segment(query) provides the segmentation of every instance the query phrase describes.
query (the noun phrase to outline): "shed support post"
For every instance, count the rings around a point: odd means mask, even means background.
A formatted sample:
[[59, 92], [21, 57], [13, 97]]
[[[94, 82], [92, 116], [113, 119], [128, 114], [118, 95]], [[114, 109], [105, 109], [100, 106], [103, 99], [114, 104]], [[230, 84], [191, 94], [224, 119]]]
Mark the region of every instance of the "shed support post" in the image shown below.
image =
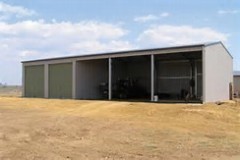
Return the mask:
[[108, 63], [109, 69], [109, 74], [108, 79], [109, 77], [108, 84], [108, 99], [111, 100], [112, 98], [112, 58], [109, 58], [109, 65]]
[[204, 47], [203, 46], [202, 53], [202, 102], [205, 103], [207, 102], [206, 95], [206, 61], [205, 63], [206, 57], [206, 52]]
[[22, 64], [22, 97], [25, 97], [25, 66], [26, 65]]
[[49, 64], [45, 63], [47, 64], [44, 64], [44, 98], [49, 98]]
[[154, 101], [154, 86], [155, 88], [154, 81], [154, 70], [155, 66], [154, 63], [155, 65], [154, 60], [154, 56], [152, 53], [151, 58], [151, 101]]
[[76, 66], [77, 68], [76, 61], [73, 61], [72, 64], [72, 99], [76, 99], [76, 78], [77, 76], [76, 77], [77, 71], [77, 70]]
[[197, 65], [197, 61], [195, 61], [194, 66], [195, 72], [194, 70], [195, 76], [195, 95], [197, 98], [198, 94], [197, 96], [198, 92], [198, 74]]

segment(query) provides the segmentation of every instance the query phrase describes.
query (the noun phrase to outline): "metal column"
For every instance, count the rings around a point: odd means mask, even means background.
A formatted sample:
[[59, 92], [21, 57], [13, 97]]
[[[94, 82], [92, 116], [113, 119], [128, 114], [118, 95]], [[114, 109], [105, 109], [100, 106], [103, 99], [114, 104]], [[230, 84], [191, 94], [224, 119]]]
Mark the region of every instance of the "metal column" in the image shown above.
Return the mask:
[[45, 98], [49, 98], [49, 64], [45, 63], [47, 64], [44, 64], [44, 96]]
[[112, 98], [112, 58], [109, 58], [109, 65], [108, 63], [109, 67], [109, 73], [108, 88], [108, 99], [111, 100]]
[[155, 88], [154, 81], [154, 70], [155, 66], [154, 63], [155, 65], [154, 60], [154, 56], [152, 53], [151, 58], [151, 101], [154, 101], [154, 86]]
[[195, 96], [198, 97], [197, 93], [198, 95], [198, 73], [197, 66], [197, 62], [196, 60], [194, 65], [195, 71], [194, 70], [195, 75]]
[[26, 65], [22, 64], [22, 97], [25, 97], [25, 66]]
[[76, 66], [77, 68], [76, 61], [73, 61], [72, 64], [72, 99], [76, 99], [76, 77], [77, 79], [76, 73], [77, 75], [76, 68], [77, 70]]
[[203, 47], [202, 50], [202, 102], [205, 103], [207, 102], [206, 95], [207, 94], [206, 89], [206, 61], [205, 63], [206, 58], [206, 54], [205, 47]]

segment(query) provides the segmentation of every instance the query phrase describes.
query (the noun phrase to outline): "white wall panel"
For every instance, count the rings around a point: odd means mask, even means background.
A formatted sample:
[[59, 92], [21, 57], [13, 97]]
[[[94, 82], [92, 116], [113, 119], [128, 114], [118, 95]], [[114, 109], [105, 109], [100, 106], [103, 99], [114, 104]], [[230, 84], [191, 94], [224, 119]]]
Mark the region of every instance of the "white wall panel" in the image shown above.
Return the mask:
[[206, 47], [205, 48], [203, 59], [203, 64], [205, 65], [203, 68], [204, 91], [203, 100], [205, 102], [211, 102], [224, 100], [228, 100], [230, 95], [229, 94], [229, 84], [233, 82], [233, 62], [232, 57], [228, 54], [227, 50], [223, 47], [221, 43], [217, 43], [219, 44], [210, 45]]

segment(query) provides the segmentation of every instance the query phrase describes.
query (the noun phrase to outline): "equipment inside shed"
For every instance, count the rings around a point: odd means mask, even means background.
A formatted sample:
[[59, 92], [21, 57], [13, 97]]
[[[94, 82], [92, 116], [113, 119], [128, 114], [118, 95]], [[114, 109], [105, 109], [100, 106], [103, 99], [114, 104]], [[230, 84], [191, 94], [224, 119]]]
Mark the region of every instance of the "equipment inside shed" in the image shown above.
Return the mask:
[[[112, 98], [115, 99], [138, 99], [149, 100], [150, 98], [150, 87], [151, 83], [150, 64], [150, 57], [148, 54], [148, 56], [126, 57], [116, 58], [112, 59]], [[106, 97], [108, 94], [108, 83], [101, 83], [100, 85], [100, 89], [102, 94]]]
[[[154, 55], [154, 93], [155, 101], [168, 102], [197, 102], [201, 101], [202, 97], [202, 52], [181, 52], [183, 53], [160, 54]], [[137, 56], [127, 57], [113, 58], [112, 61], [112, 99], [125, 99], [132, 100], [136, 99], [139, 100], [148, 101], [151, 97], [151, 55], [146, 55], [144, 56]], [[100, 85], [100, 91], [103, 97], [108, 98], [108, 82], [102, 82]]]
[[189, 101], [200, 101], [202, 98], [202, 52], [183, 52], [181, 53], [163, 54], [155, 55], [155, 91], [154, 95], [157, 95], [159, 100], [166, 100]]

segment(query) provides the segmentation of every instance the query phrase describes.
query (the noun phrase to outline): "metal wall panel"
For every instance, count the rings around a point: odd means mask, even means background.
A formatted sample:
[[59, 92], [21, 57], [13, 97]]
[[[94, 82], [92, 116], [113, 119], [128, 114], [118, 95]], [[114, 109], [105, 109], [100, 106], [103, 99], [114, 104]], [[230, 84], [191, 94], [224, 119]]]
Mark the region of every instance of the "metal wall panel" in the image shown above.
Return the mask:
[[157, 65], [158, 72], [158, 76], [161, 77], [183, 77], [190, 76], [191, 71], [190, 68], [191, 67], [189, 62], [187, 61], [175, 61], [163, 62], [159, 61]]
[[202, 86], [203, 88], [202, 81], [202, 75], [198, 75], [197, 78], [197, 97], [201, 99], [202, 99], [202, 93], [203, 89]]
[[[155, 88], [155, 94], [159, 94], [161, 95], [166, 94], [171, 95], [171, 98], [180, 98], [183, 90], [190, 92], [192, 92], [197, 98], [198, 99], [202, 98], [202, 64], [201, 60], [197, 59], [196, 59], [192, 61], [193, 64], [197, 63], [196, 64], [196, 65], [191, 66], [191, 62], [189, 60], [176, 60], [162, 61], [160, 60], [156, 62], [155, 81], [156, 81]], [[194, 88], [190, 86], [190, 81], [193, 77], [195, 84]], [[193, 66], [193, 70], [192, 72], [192, 68]]]
[[240, 76], [234, 76], [234, 80], [233, 78], [234, 82], [233, 84], [234, 88], [234, 92], [239, 98], [240, 92]]
[[61, 64], [53, 64], [49, 65], [49, 98], [72, 98], [72, 63], [65, 63]]
[[113, 82], [115, 82], [119, 79], [122, 79], [131, 78], [138, 81], [139, 84], [143, 87], [150, 93], [150, 83], [151, 85], [150, 78], [151, 77], [150, 70], [150, 62], [136, 62], [134, 63], [126, 63], [118, 64], [115, 68], [114, 66], [113, 78]]
[[176, 95], [180, 95], [182, 89], [189, 90], [189, 82], [191, 78], [191, 68], [190, 63], [185, 61], [181, 62], [182, 61], [178, 62], [177, 61], [173, 62], [169, 61], [171, 62], [158, 62], [157, 65], [156, 76], [157, 88], [156, 92], [159, 93], [166, 93]]
[[99, 60], [78, 61], [77, 64], [77, 79], [76, 83], [77, 87], [77, 96], [75, 96], [79, 99], [102, 99], [104, 98], [102, 93], [100, 91], [100, 84], [103, 83], [108, 83], [108, 59], [101, 59]]
[[232, 58], [222, 44], [218, 44], [212, 45], [205, 47], [205, 50], [203, 58], [203, 67], [204, 65], [203, 74], [203, 81], [204, 79], [203, 86], [204, 90], [203, 95], [203, 101], [206, 102], [212, 102], [225, 100], [229, 100], [230, 98], [230, 93], [229, 91], [230, 87], [230, 83], [233, 83], [233, 60]]
[[145, 61], [137, 62], [129, 64], [128, 63], [128, 67], [126, 71], [126, 73], [127, 77], [131, 77], [137, 80], [140, 86], [143, 87], [149, 94], [151, 91], [151, 67], [150, 58]]
[[117, 59], [113, 59], [113, 83], [115, 83], [120, 79], [127, 79], [136, 80], [139, 85], [146, 90], [147, 93], [150, 93], [151, 89], [151, 69], [150, 56], [146, 57], [147, 56], [144, 56], [140, 57], [122, 58]]
[[25, 75], [25, 86], [24, 84], [25, 90], [25, 97], [34, 97], [43, 98], [44, 96], [44, 65], [38, 65], [34, 66], [26, 66], [24, 67]]
[[202, 61], [197, 61], [197, 97], [201, 99], [202, 99], [203, 84], [202, 83]]

